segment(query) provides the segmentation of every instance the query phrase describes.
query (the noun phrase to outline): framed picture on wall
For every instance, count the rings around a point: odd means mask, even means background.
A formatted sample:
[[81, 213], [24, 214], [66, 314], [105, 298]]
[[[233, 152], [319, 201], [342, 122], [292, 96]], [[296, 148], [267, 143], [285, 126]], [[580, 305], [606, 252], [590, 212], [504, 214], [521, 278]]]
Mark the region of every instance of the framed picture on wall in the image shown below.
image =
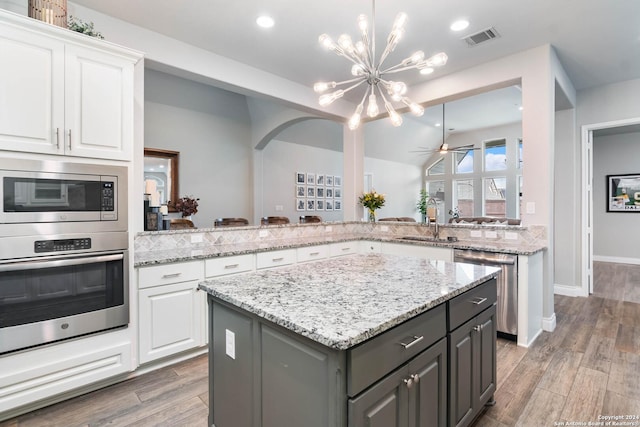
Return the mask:
[[315, 174], [311, 173], [307, 173], [306, 182], [308, 185], [312, 185], [315, 184]]
[[334, 176], [333, 184], [337, 187], [341, 186], [341, 176]]
[[333, 198], [334, 196], [334, 189], [332, 188], [326, 188], [325, 191], [325, 197], [328, 198]]
[[341, 198], [341, 188], [334, 188], [333, 195], [334, 198]]
[[324, 210], [325, 201], [320, 199], [316, 200], [316, 210], [321, 211], [319, 210]]
[[316, 197], [319, 198], [324, 198], [325, 196], [325, 191], [324, 187], [317, 187], [316, 190]]
[[326, 175], [325, 178], [325, 185], [328, 186], [333, 186], [334, 177], [331, 175]]
[[640, 174], [627, 174], [623, 175], [606, 175], [607, 185], [607, 212], [640, 212]]
[[315, 200], [313, 199], [307, 199], [306, 202], [306, 210], [311, 211], [312, 211], [316, 210], [315, 205]]
[[305, 190], [305, 186], [303, 185], [296, 185], [296, 196], [299, 197], [305, 197], [306, 192]]
[[326, 200], [325, 206], [325, 210], [327, 211], [331, 211], [334, 210], [333, 205], [333, 200]]
[[305, 199], [303, 198], [297, 198], [296, 201], [296, 210], [299, 211], [304, 211], [306, 206]]
[[316, 177], [316, 185], [325, 185], [325, 175], [317, 174]]
[[307, 186], [307, 188], [306, 197], [311, 198], [315, 198], [316, 196], [316, 191], [315, 193], [316, 188], [313, 186]]
[[334, 210], [341, 210], [341, 200], [334, 200]]

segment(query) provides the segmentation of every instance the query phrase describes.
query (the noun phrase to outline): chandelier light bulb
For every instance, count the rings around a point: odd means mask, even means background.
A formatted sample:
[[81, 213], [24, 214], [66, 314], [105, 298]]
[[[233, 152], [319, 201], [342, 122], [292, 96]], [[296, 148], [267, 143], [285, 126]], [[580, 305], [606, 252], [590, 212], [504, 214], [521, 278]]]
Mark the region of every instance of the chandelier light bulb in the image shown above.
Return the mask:
[[385, 108], [387, 111], [392, 124], [395, 128], [401, 125], [403, 121], [401, 116], [397, 113], [393, 107], [389, 102], [385, 102]]
[[361, 120], [361, 115], [363, 108], [363, 103], [359, 104], [354, 113], [351, 117], [348, 123], [348, 126], [350, 130], [354, 130], [358, 128], [360, 124]]
[[404, 97], [401, 101], [406, 105], [409, 106], [411, 113], [415, 116], [419, 117], [423, 115], [424, 113], [424, 108], [420, 105], [414, 102], [413, 102], [408, 98]]
[[348, 34], [342, 34], [338, 39], [338, 45], [344, 50], [348, 52], [353, 52], [354, 48], [353, 42], [351, 38]]
[[367, 109], [367, 115], [372, 118], [377, 116], [379, 113], [379, 108], [377, 104], [376, 95], [372, 93], [369, 97]]
[[344, 95], [344, 91], [342, 90], [338, 90], [334, 92], [329, 94], [322, 95], [319, 99], [319, 104], [324, 107], [329, 105], [339, 98], [340, 98]]
[[335, 80], [331, 82], [319, 82], [315, 83], [313, 88], [316, 93], [321, 93], [326, 91], [326, 90], [335, 88], [337, 84], [336, 84]]
[[430, 67], [428, 67], [420, 69], [420, 74], [424, 75], [428, 75], [434, 72], [435, 71], [434, 69]]
[[442, 66], [446, 64], [448, 60], [448, 56], [443, 52], [434, 55], [426, 60], [426, 64], [424, 64], [428, 67], [433, 67]]
[[394, 30], [403, 28], [408, 18], [405, 12], [399, 12], [394, 21], [393, 28]]
[[319, 37], [319, 41], [321, 45], [325, 48], [329, 50], [334, 50], [336, 49], [336, 45], [334, 41], [332, 40], [330, 36], [325, 33], [326, 34], [321, 34]]
[[357, 21], [358, 23], [358, 27], [361, 32], [361, 33], [366, 34], [368, 30], [368, 20], [366, 15], [362, 14], [361, 13], [358, 17]]
[[364, 76], [366, 73], [366, 71], [364, 67], [360, 64], [354, 64], [351, 69], [351, 74], [354, 76]]

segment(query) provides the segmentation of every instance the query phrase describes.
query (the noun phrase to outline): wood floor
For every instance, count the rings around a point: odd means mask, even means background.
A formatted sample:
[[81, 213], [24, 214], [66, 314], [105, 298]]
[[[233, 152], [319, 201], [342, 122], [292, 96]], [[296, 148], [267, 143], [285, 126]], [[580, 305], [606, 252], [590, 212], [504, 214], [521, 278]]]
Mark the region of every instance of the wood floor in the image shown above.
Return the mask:
[[[499, 340], [497, 350], [498, 381], [495, 406], [487, 409], [473, 427], [549, 426], [566, 425], [571, 421], [581, 423], [597, 422], [600, 415], [640, 416], [640, 266], [617, 264], [596, 263], [594, 267], [595, 293], [588, 298], [555, 297], [557, 328], [553, 333], [543, 333], [529, 349], [519, 348], [511, 341]], [[169, 367], [0, 423], [0, 427], [53, 426], [206, 426], [208, 410], [207, 359], [206, 355]]]

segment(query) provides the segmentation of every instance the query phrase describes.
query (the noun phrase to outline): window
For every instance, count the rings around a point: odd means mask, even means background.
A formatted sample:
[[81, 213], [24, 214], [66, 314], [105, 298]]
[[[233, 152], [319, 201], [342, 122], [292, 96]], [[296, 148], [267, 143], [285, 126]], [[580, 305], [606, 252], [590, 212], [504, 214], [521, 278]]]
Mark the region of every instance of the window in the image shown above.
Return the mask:
[[484, 178], [484, 206], [483, 211], [486, 216], [506, 217], [506, 177], [498, 177], [496, 178]]
[[473, 173], [473, 169], [474, 151], [472, 150], [467, 150], [463, 152], [454, 152], [454, 173], [458, 174], [467, 173]]
[[429, 197], [433, 197], [443, 201], [445, 200], [444, 181], [440, 180], [436, 181], [428, 181], [426, 184], [426, 189], [429, 195]]
[[427, 169], [427, 175], [442, 175], [445, 173], [444, 162], [444, 157], [438, 160], [438, 161], [428, 168]]
[[474, 217], [474, 191], [473, 180], [458, 180], [454, 182], [454, 193], [453, 208], [457, 207], [461, 217]]
[[488, 141], [484, 143], [484, 171], [495, 171], [507, 169], [506, 156], [506, 141], [502, 139], [500, 140]]

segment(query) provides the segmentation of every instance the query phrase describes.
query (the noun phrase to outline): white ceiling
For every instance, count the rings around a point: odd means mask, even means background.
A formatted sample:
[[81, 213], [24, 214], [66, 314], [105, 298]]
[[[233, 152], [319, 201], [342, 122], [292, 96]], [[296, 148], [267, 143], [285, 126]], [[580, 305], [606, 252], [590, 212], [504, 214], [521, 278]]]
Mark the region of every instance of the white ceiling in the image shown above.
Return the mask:
[[[443, 51], [447, 53], [450, 62], [429, 76], [423, 76], [414, 71], [398, 74], [409, 85], [432, 79], [547, 43], [553, 45], [571, 81], [577, 90], [640, 77], [640, 0], [446, 0], [378, 0], [376, 4], [376, 39], [378, 52], [382, 51], [389, 30], [398, 11], [408, 13], [405, 35], [385, 64], [393, 65], [417, 50], [423, 50], [427, 56]], [[372, 15], [372, 0], [242, 0], [232, 1], [210, 0], [72, 0], [75, 3], [169, 36], [310, 87], [317, 81], [350, 79], [350, 62], [320, 47], [317, 36], [325, 32], [335, 39], [346, 32], [357, 40], [356, 18], [360, 14]], [[446, 127], [460, 131], [509, 123], [519, 120], [520, 93], [515, 86], [447, 104]], [[461, 38], [493, 26], [502, 37], [470, 48]], [[420, 121], [431, 128], [433, 122], [441, 121], [442, 108], [430, 107]], [[258, 27], [254, 21], [263, 13], [275, 18], [275, 26], [267, 30]], [[459, 33], [452, 32], [448, 26], [458, 18], [468, 18], [471, 26]], [[434, 148], [440, 142], [419, 140], [413, 145]], [[397, 161], [406, 161], [408, 150], [397, 150]], [[354, 95], [358, 102], [363, 92], [356, 89]]]
[[[428, 55], [442, 51], [448, 54], [450, 63], [427, 78], [411, 72], [411, 82], [437, 77], [546, 43], [552, 43], [576, 90], [640, 77], [640, 1], [636, 0], [449, 0], [445, 1], [403, 0], [379, 0], [376, 4], [377, 43], [380, 51], [396, 14], [402, 11], [409, 15], [404, 37], [388, 63], [395, 63], [421, 48]], [[317, 42], [319, 34], [326, 33], [335, 39], [344, 32], [357, 37], [356, 18], [361, 12], [371, 16], [371, 0], [324, 0], [320, 1], [270, 0], [244, 0], [232, 1], [210, 0], [134, 0], [73, 0], [76, 3], [217, 53], [305, 85], [310, 85], [319, 80], [337, 80], [348, 77], [349, 67], [346, 60], [322, 49]], [[460, 38], [489, 27], [495, 27], [502, 37], [471, 49]], [[257, 28], [256, 17], [265, 13], [275, 18], [275, 26], [267, 30]], [[460, 34], [448, 29], [453, 20], [466, 17], [472, 24]]]

